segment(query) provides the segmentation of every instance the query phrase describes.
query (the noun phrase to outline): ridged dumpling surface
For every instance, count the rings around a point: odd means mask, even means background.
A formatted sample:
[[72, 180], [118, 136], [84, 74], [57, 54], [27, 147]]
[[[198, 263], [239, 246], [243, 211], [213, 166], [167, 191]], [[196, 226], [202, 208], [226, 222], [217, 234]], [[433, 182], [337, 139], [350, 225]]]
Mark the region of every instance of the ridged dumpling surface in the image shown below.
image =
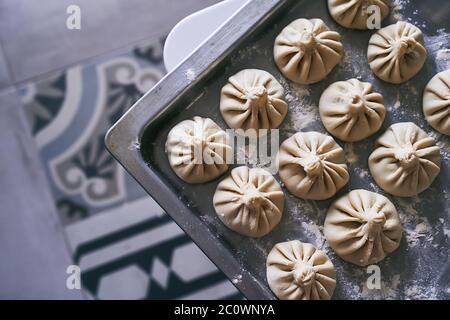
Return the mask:
[[331, 136], [315, 132], [298, 132], [286, 140], [281, 144], [278, 156], [279, 175], [288, 190], [297, 197], [305, 199], [320, 200], [326, 199], [331, 197], [348, 182], [349, 176], [345, 159], [344, 151]]
[[275, 40], [274, 49], [274, 58], [276, 64], [285, 77], [299, 84], [311, 84], [323, 80], [341, 60], [343, 56], [344, 52], [340, 34], [329, 29], [321, 19], [305, 19], [301, 18], [292, 22], [282, 30]]
[[400, 219], [395, 207], [389, 199], [382, 195], [365, 190], [354, 190], [338, 199], [332, 204], [327, 213], [324, 225], [324, 233], [327, 241], [335, 252], [343, 259], [360, 266], [364, 266], [376, 263], [384, 259], [387, 254], [392, 252], [398, 248], [402, 234], [402, 227]]
[[329, 300], [332, 296], [336, 286], [336, 273], [333, 264], [325, 253], [315, 247], [311, 244], [295, 240], [276, 244], [269, 253], [266, 264], [266, 273], [269, 286], [276, 296], [282, 300]]
[[381, 20], [384, 20], [388, 15], [390, 10], [389, 5], [391, 1], [389, 0], [328, 0], [328, 8], [331, 15], [337, 23], [347, 28], [364, 30], [368, 29], [368, 21], [375, 11], [370, 10], [370, 6], [377, 6], [379, 10]]
[[376, 142], [376, 148], [369, 157], [368, 163], [371, 174], [378, 185], [385, 191], [393, 195], [403, 197], [415, 196], [428, 188], [440, 172], [441, 159], [439, 147], [436, 145], [436, 141], [415, 124], [411, 122], [394, 123], [380, 136]]
[[387, 26], [379, 30], [370, 37], [367, 55], [370, 66], [375, 75], [384, 81], [396, 84], [402, 83], [409, 80], [421, 70], [427, 57], [427, 51], [424, 44], [424, 37], [422, 31], [411, 23], [400, 21], [395, 24]]
[[280, 221], [284, 206], [284, 194], [280, 186], [273, 176], [266, 170], [259, 168], [249, 168], [245, 166], [241, 166], [233, 169], [230, 175], [221, 181], [218, 185], [213, 198], [213, 203], [216, 213], [224, 224], [229, 228], [243, 235], [251, 237], [260, 237], [265, 235], [271, 231]]
[[224, 173], [228, 168], [228, 163], [232, 158], [232, 151], [229, 135], [216, 124], [213, 120], [196, 116], [192, 119], [182, 121], [172, 128], [168, 135], [166, 142], [166, 151], [170, 165], [178, 177], [189, 183], [202, 183], [210, 181]]
[[373, 91], [372, 85], [367, 82], [362, 82], [356, 79], [336, 82], [332, 84], [322, 93], [319, 104], [319, 110], [322, 122], [329, 133], [343, 141], [352, 142], [363, 140], [374, 133], [379, 130], [384, 120], [386, 111], [384, 105], [384, 100], [382, 95]]
[[450, 68], [435, 75], [429, 82], [425, 88], [423, 96], [423, 111], [427, 121], [434, 129], [445, 135], [450, 135]]
[[[284, 90], [280, 83], [269, 73], [265, 71], [256, 69], [245, 69], [230, 77], [227, 84], [223, 87], [221, 92], [220, 109], [222, 115], [229, 128], [246, 130], [251, 129], [257, 130], [264, 129], [268, 130], [277, 128], [282, 122], [288, 111], [288, 106], [284, 99]], [[261, 134], [258, 130], [256, 133]]]

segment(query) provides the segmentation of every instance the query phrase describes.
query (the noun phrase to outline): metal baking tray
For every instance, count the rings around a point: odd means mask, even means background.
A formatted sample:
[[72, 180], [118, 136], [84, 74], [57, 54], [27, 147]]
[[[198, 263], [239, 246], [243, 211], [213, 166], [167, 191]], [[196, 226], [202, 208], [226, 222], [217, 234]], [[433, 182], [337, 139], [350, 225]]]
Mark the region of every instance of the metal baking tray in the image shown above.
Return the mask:
[[[449, 204], [449, 191], [450, 145], [448, 137], [436, 134], [426, 123], [421, 113], [421, 98], [423, 87], [435, 73], [449, 67], [445, 49], [449, 42], [449, 21], [441, 11], [448, 12], [449, 6], [436, 1], [396, 0], [392, 15], [383, 25], [404, 19], [418, 25], [425, 32], [429, 56], [425, 66], [414, 79], [403, 85], [390, 85], [375, 78], [368, 65], [366, 55], [368, 40], [373, 31], [355, 31], [342, 28], [333, 21], [328, 13], [326, 1], [272, 0], [251, 0], [191, 55], [136, 103], [107, 133], [106, 144], [110, 152], [161, 206], [248, 299], [275, 299], [267, 284], [265, 274], [265, 259], [272, 246], [278, 242], [296, 239], [312, 243], [327, 252], [337, 269], [337, 286], [334, 299], [388, 299], [449, 298]], [[317, 105], [321, 92], [333, 82], [354, 77], [373, 83], [376, 90], [384, 95], [387, 116], [382, 128], [375, 136], [358, 143], [339, 143], [345, 150], [351, 176], [349, 184], [334, 197], [325, 201], [309, 201], [296, 198], [285, 190], [286, 202], [281, 223], [267, 236], [257, 239], [244, 237], [226, 228], [215, 214], [212, 199], [217, 184], [226, 174], [206, 184], [189, 185], [178, 178], [170, 168], [164, 147], [168, 131], [179, 122], [197, 115], [211, 118], [223, 128], [227, 128], [219, 112], [220, 89], [231, 75], [245, 68], [263, 69], [274, 75], [286, 89], [286, 98], [289, 103], [289, 112], [280, 129], [280, 142], [297, 131], [314, 131], [326, 132], [320, 121]], [[368, 275], [365, 269], [344, 262], [329, 248], [321, 232], [327, 208], [336, 197], [356, 188], [363, 188], [382, 193], [368, 172], [367, 158], [373, 148], [373, 142], [390, 124], [400, 121], [413, 121], [436, 138], [442, 149], [442, 172], [430, 189], [417, 197], [404, 199], [391, 197], [400, 213], [405, 231], [400, 248], [379, 264], [382, 276], [380, 289], [368, 291], [365, 285]], [[299, 17], [310, 18], [320, 17], [332, 29], [342, 34], [346, 55], [344, 60], [326, 79], [315, 85], [300, 86], [286, 80], [275, 66], [272, 55], [273, 41], [284, 26]], [[429, 9], [439, 5], [440, 10]]]

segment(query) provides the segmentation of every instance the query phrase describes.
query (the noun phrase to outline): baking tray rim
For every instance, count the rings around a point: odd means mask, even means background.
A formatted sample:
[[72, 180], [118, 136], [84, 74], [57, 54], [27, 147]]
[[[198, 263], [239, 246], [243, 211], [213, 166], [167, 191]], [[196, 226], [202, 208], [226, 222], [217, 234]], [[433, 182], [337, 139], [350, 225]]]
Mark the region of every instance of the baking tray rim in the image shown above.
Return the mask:
[[[230, 52], [274, 14], [294, 0], [251, 0], [245, 4], [189, 56], [174, 69], [165, 76], [148, 92], [135, 103], [107, 132], [105, 136], [105, 144], [107, 149], [112, 155], [125, 169], [168, 214], [208, 257], [232, 282], [247, 299], [276, 299], [272, 292], [255, 279], [248, 270], [243, 270], [239, 261], [231, 253], [228, 249], [218, 242], [211, 230], [202, 223], [194, 225], [189, 219], [193, 212], [188, 207], [143, 159], [139, 147], [140, 140], [147, 127], [175, 103], [179, 100], [218, 64], [229, 56]], [[187, 75], [195, 71], [196, 79], [192, 81]]]

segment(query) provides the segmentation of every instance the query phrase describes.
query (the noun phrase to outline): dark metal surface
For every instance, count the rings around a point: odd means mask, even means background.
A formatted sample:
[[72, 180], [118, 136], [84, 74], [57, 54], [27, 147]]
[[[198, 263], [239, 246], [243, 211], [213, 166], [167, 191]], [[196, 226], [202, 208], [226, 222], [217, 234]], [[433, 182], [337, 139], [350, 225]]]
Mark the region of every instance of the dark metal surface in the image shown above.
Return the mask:
[[[290, 111], [280, 129], [281, 141], [297, 131], [325, 131], [318, 116], [317, 105], [321, 92], [333, 82], [356, 77], [374, 84], [376, 90], [384, 95], [388, 114], [382, 129], [374, 136], [359, 143], [340, 143], [346, 151], [351, 177], [349, 184], [337, 196], [357, 187], [383, 193], [374, 183], [367, 169], [367, 157], [373, 149], [373, 142], [392, 122], [413, 121], [429, 133], [433, 133], [424, 120], [421, 111], [421, 93], [426, 83], [443, 66], [435, 61], [442, 47], [441, 43], [449, 40], [436, 29], [449, 27], [449, 23], [424, 9], [422, 17], [414, 13], [416, 5], [397, 8], [391, 18], [384, 25], [394, 22], [396, 17], [406, 19], [411, 15], [426, 34], [429, 57], [424, 68], [412, 81], [400, 86], [390, 85], [375, 78], [368, 67], [366, 55], [368, 39], [373, 32], [352, 31], [340, 27], [329, 17], [325, 1], [253, 0], [234, 16], [210, 39], [131, 108], [127, 113], [107, 134], [106, 141], [109, 150], [213, 261], [249, 299], [274, 299], [265, 280], [265, 260], [268, 252], [276, 242], [297, 239], [312, 243], [326, 251], [336, 266], [338, 283], [334, 298], [437, 298], [448, 297], [448, 229], [449, 195], [448, 177], [449, 173], [448, 138], [436, 134], [443, 151], [443, 166], [441, 174], [431, 188], [417, 197], [409, 199], [392, 198], [402, 218], [405, 234], [400, 248], [380, 264], [384, 288], [373, 292], [363, 291], [367, 275], [364, 269], [345, 263], [332, 252], [324, 240], [321, 230], [327, 207], [335, 198], [325, 201], [306, 201], [295, 198], [286, 191], [286, 206], [282, 220], [272, 233], [260, 239], [250, 239], [232, 232], [223, 225], [214, 212], [212, 198], [216, 185], [224, 176], [203, 185], [189, 185], [177, 178], [170, 168], [164, 148], [168, 131], [178, 122], [197, 115], [211, 118], [223, 128], [227, 128], [218, 109], [221, 88], [229, 76], [244, 68], [257, 68], [269, 71], [280, 81], [286, 90]], [[273, 40], [285, 25], [299, 17], [321, 17], [330, 28], [342, 33], [346, 56], [344, 60], [323, 82], [309, 86], [298, 86], [285, 80], [275, 66], [272, 56]], [[417, 225], [429, 233], [420, 235]]]
[[[225, 59], [237, 44], [241, 40], [264, 23], [269, 16], [290, 1], [284, 0], [254, 0], [248, 4], [231, 19], [200, 48], [177, 68], [169, 74], [147, 94], [141, 99], [111, 128], [106, 137], [106, 144], [110, 152], [165, 210], [219, 268], [231, 279], [238, 279], [233, 282], [248, 299], [269, 299], [274, 298], [269, 289], [248, 271], [243, 269], [241, 263], [220, 237], [217, 231], [212, 229], [201, 220], [197, 212], [188, 204], [193, 202], [185, 197], [178, 188], [168, 182], [165, 174], [169, 174], [172, 180], [175, 178], [170, 170], [162, 174], [153, 164], [144, 160], [141, 150], [148, 152], [155, 152], [157, 156], [164, 157], [164, 148], [156, 151], [151, 147], [154, 130], [163, 123], [168, 124], [167, 114], [172, 113], [184, 103], [188, 104], [198, 93], [199, 86], [203, 85], [213, 69], [219, 67], [221, 60]], [[189, 72], [195, 72], [196, 80], [192, 82], [188, 76]], [[162, 141], [154, 141], [159, 149], [166, 139]], [[145, 150], [146, 146], [153, 150]], [[179, 186], [181, 181], [176, 181]]]

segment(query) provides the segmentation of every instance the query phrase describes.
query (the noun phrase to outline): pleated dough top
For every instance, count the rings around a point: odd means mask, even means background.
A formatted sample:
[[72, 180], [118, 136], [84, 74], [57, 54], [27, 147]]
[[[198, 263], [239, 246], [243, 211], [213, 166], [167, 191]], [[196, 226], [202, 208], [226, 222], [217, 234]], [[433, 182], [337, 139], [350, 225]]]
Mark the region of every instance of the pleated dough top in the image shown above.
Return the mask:
[[248, 129], [275, 129], [281, 124], [286, 115], [288, 110], [288, 106], [284, 99], [284, 90], [280, 83], [269, 73], [263, 70], [251, 69], [247, 69], [241, 71], [229, 78], [228, 83], [223, 87], [221, 92], [220, 109], [223, 118], [230, 128], [247, 130]]
[[437, 176], [440, 170], [441, 161], [439, 148], [434, 139], [428, 136], [425, 132], [412, 122], [405, 122], [392, 124], [386, 131], [376, 142], [376, 148], [369, 157], [369, 168], [372, 175], [377, 184], [384, 190], [389, 193], [397, 196], [406, 197], [415, 196], [428, 188]]
[[431, 79], [424, 90], [423, 101], [423, 111], [428, 122], [432, 127], [441, 133], [446, 135], [450, 135], [450, 68], [437, 74]]
[[427, 51], [424, 45], [424, 39], [423, 34], [419, 28], [407, 22], [400, 21], [395, 24], [390, 25], [379, 30], [370, 39], [367, 53], [370, 66], [373, 72], [381, 79], [387, 82], [397, 84], [402, 83], [407, 81], [417, 74], [422, 68], [427, 57]]
[[364, 266], [376, 263], [384, 259], [387, 254], [394, 251], [399, 246], [402, 234], [402, 228], [399, 216], [394, 206], [391, 201], [382, 195], [365, 190], [353, 190], [333, 203], [327, 213], [324, 226], [324, 233], [327, 241], [333, 249], [342, 259], [360, 266]]
[[228, 163], [232, 158], [232, 151], [228, 134], [219, 127], [215, 122], [208, 118], [197, 117], [190, 120], [182, 121], [172, 128], [168, 135], [166, 143], [166, 150], [170, 165], [179, 178], [189, 183], [203, 183], [212, 180], [225, 172], [228, 168]]
[[363, 82], [356, 79], [336, 82], [332, 84], [322, 93], [319, 104], [319, 108], [321, 119], [326, 129], [334, 136], [344, 141], [352, 142], [363, 140], [377, 131], [381, 126], [385, 117], [385, 108], [383, 104], [384, 100], [382, 95], [373, 91], [371, 83]]
[[383, 20], [388, 16], [390, 9], [388, 4], [392, 1], [386, 0], [328, 0], [328, 8], [331, 15], [337, 23], [347, 28], [364, 30], [368, 29], [367, 22], [371, 14], [374, 14], [369, 9], [369, 7], [374, 5], [379, 8], [380, 16], [381, 20]]
[[316, 132], [298, 132], [283, 142], [280, 148], [278, 156], [279, 174], [286, 187], [291, 193], [300, 198], [306, 199], [321, 200], [329, 198], [333, 195], [348, 182], [349, 177], [343, 149], [338, 145], [332, 137], [327, 135]]
[[332, 297], [336, 284], [336, 275], [334, 267], [332, 263], [324, 252], [319, 250], [309, 243], [303, 243], [297, 240], [276, 244], [268, 255], [266, 264], [267, 266], [266, 273], [269, 286], [274, 293], [279, 299], [286, 300], [328, 300]]
[[245, 166], [241, 166], [233, 169], [230, 175], [220, 182], [217, 187], [213, 200], [214, 207], [217, 214], [224, 224], [231, 229], [241, 234], [251, 237], [260, 237], [265, 235], [271, 231], [279, 222], [281, 218], [284, 206], [284, 194], [280, 186], [273, 176], [266, 170], [259, 168], [249, 168]]
[[295, 82], [302, 84], [310, 84], [315, 83], [325, 78], [331, 71], [342, 59], [344, 52], [340, 34], [330, 30], [321, 19], [297, 19], [284, 28], [275, 40], [274, 49], [274, 58], [276, 64], [285, 77]]

